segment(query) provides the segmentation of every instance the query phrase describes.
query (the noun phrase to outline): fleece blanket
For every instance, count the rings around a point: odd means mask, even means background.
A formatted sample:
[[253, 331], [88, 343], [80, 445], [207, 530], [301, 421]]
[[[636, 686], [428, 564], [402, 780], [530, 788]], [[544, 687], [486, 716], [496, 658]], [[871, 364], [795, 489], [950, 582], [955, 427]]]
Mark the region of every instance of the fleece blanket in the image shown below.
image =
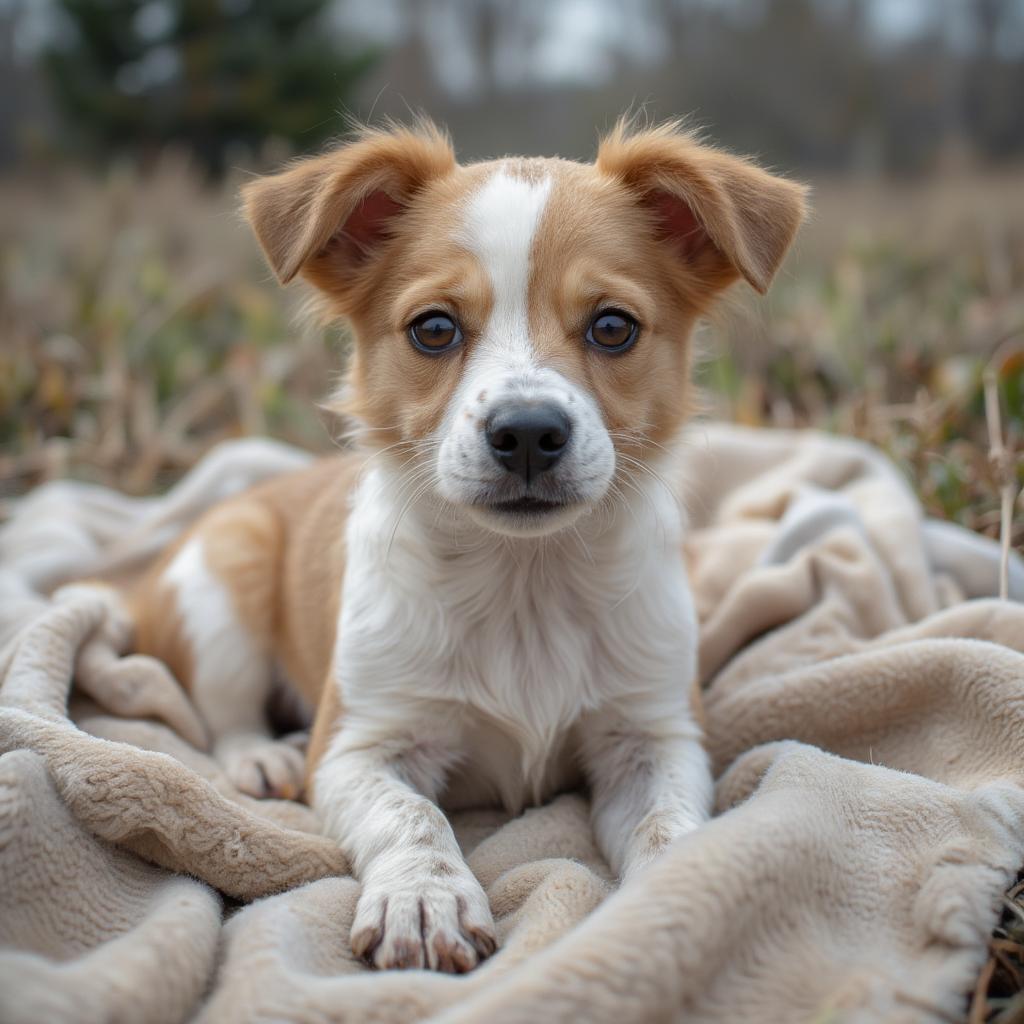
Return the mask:
[[170, 677], [123, 653], [126, 631], [97, 596], [73, 588], [45, 597], [62, 578], [139, 566], [216, 497], [303, 462], [303, 455], [270, 442], [242, 441], [218, 449], [166, 497], [139, 502], [83, 485], [52, 483], [26, 500], [0, 535], [0, 1016], [4, 1022], [491, 1021], [951, 1021], [962, 1019], [1004, 889], [1024, 863], [1024, 604], [1024, 567], [1014, 559], [1011, 601], [993, 600], [999, 566], [996, 546], [951, 526], [927, 521], [894, 468], [866, 446], [823, 436], [699, 425], [689, 436], [685, 459], [692, 524], [686, 550], [701, 621], [701, 667], [717, 793], [714, 820], [674, 845], [649, 871], [618, 888], [593, 842], [585, 794], [569, 793], [513, 819], [486, 808], [456, 816], [459, 840], [490, 898], [501, 940], [497, 954], [469, 976], [371, 971], [351, 955], [347, 939], [360, 887], [308, 808], [296, 803], [250, 800], [235, 792], [204, 749], [196, 714]]

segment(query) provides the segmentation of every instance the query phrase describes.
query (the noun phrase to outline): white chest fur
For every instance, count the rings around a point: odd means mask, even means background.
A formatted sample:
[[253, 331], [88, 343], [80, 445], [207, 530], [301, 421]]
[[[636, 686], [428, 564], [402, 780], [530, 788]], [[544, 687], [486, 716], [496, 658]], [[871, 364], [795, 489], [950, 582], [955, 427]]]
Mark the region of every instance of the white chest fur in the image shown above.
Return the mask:
[[543, 798], [566, 778], [566, 762], [572, 759], [572, 729], [582, 716], [618, 704], [632, 716], [654, 721], [687, 707], [696, 658], [696, 625], [680, 552], [681, 514], [675, 502], [659, 484], [646, 487], [633, 503], [596, 511], [571, 530], [542, 539], [502, 539], [464, 523], [454, 524], [444, 507], [414, 507], [396, 522], [403, 505], [392, 470], [379, 468], [369, 472], [356, 493], [347, 532], [347, 565], [334, 666], [336, 684], [341, 685], [345, 730], [366, 730], [368, 740], [427, 719], [446, 721], [452, 775], [462, 775], [463, 800], [491, 796], [512, 809]]

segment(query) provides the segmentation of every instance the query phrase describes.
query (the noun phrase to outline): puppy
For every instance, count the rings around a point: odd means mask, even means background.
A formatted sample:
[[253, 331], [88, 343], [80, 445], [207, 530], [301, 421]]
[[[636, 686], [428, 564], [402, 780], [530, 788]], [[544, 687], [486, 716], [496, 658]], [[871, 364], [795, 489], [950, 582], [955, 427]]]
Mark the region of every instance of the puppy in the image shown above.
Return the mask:
[[[365, 133], [357, 141], [245, 187], [244, 210], [279, 280], [305, 277], [330, 315], [348, 320], [355, 342], [338, 406], [359, 428], [359, 449], [250, 490], [214, 508], [124, 596], [139, 651], [165, 660], [188, 690], [211, 735], [212, 750], [238, 788], [255, 796], [297, 797], [303, 785], [363, 886], [350, 938], [353, 951], [377, 966], [466, 972], [496, 947], [488, 899], [466, 864], [441, 808], [500, 803], [512, 813], [583, 782], [590, 787], [595, 835], [613, 871], [627, 878], [708, 817], [712, 789], [695, 692], [697, 630], [681, 554], [682, 517], [671, 477], [673, 453], [690, 405], [690, 333], [721, 291], [740, 277], [764, 293], [804, 214], [804, 189], [694, 140], [674, 125], [633, 132], [623, 123], [602, 141], [594, 164], [518, 158], [460, 166], [444, 134], [428, 125]], [[276, 672], [317, 709], [307, 760], [268, 731], [264, 707]]]

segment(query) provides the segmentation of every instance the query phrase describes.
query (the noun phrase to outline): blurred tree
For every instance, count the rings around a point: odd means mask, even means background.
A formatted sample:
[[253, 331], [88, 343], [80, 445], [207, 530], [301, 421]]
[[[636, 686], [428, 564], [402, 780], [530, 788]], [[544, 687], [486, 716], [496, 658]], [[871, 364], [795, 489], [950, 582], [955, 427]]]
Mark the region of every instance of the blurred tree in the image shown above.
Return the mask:
[[223, 170], [227, 151], [239, 143], [255, 147], [268, 138], [282, 138], [299, 150], [308, 150], [343, 127], [341, 112], [356, 82], [374, 61], [375, 53], [366, 49], [345, 53], [324, 21], [330, 0], [57, 0], [66, 28], [43, 56], [55, 97], [72, 139], [100, 153], [116, 148], [144, 155], [168, 143], [182, 143], [194, 151], [213, 174]]

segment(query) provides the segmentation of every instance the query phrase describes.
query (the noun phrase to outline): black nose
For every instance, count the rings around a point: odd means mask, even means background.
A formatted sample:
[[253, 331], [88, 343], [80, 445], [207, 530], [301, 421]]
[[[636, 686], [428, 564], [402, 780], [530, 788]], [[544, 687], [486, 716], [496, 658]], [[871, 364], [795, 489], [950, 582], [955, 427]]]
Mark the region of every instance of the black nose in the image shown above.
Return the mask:
[[568, 444], [571, 429], [569, 420], [556, 406], [547, 404], [520, 404], [501, 409], [491, 417], [486, 426], [487, 439], [496, 460], [508, 470], [515, 473], [528, 483], [557, 462]]

